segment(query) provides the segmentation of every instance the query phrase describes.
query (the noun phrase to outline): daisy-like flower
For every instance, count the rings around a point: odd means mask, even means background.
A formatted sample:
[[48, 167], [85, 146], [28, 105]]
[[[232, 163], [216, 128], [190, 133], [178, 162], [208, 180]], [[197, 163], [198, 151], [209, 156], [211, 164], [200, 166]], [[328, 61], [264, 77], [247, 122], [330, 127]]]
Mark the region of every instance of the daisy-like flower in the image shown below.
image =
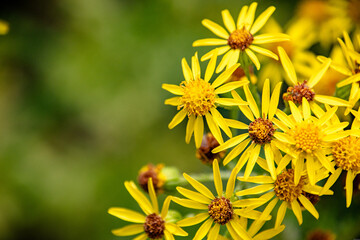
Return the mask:
[[283, 151], [287, 153], [285, 158], [280, 161], [279, 165], [285, 166], [293, 159], [295, 174], [295, 183], [296, 185], [300, 182], [301, 174], [305, 168], [311, 185], [314, 185], [316, 181], [316, 170], [322, 167], [331, 172], [336, 171], [331, 163], [331, 158], [326, 156], [331, 152], [331, 144], [335, 141], [348, 136], [351, 131], [342, 131], [349, 124], [346, 122], [340, 122], [335, 115], [337, 107], [329, 108], [325, 113], [320, 107], [314, 108], [316, 117], [312, 115], [308, 101], [304, 97], [303, 99], [301, 109], [298, 108], [293, 102], [289, 101], [290, 109], [292, 114], [288, 116], [280, 110], [277, 111], [276, 115], [280, 120], [281, 124], [277, 126], [284, 132], [275, 132], [274, 137], [285, 144], [277, 147], [282, 148], [286, 143], [287, 145]]
[[313, 88], [322, 78], [329, 67], [331, 63], [331, 59], [326, 59], [319, 70], [312, 75], [308, 81], [299, 82], [293, 65], [284, 49], [282, 47], [278, 47], [278, 50], [282, 65], [291, 83], [291, 85], [283, 96], [284, 100], [288, 101], [288, 102], [292, 101], [296, 104], [302, 104], [302, 98], [305, 98], [309, 102], [312, 109], [316, 107], [315, 101], [333, 106], [349, 106], [348, 102], [344, 100], [331, 96], [322, 95], [316, 94]]
[[216, 72], [220, 72], [227, 66], [228, 68], [237, 63], [244, 53], [251, 59], [257, 69], [260, 69], [260, 63], [254, 52], [273, 58], [278, 60], [278, 56], [274, 53], [262, 47], [256, 46], [258, 44], [264, 44], [274, 42], [278, 42], [290, 40], [288, 35], [277, 33], [273, 33], [257, 35], [256, 34], [265, 24], [276, 8], [272, 6], [268, 8], [255, 20], [255, 12], [258, 4], [254, 1], [249, 7], [247, 6], [242, 7], [237, 20], [236, 25], [229, 11], [224, 9], [222, 12], [222, 16], [224, 24], [227, 30], [210, 20], [206, 19], [202, 20], [202, 24], [221, 39], [215, 38], [209, 38], [197, 40], [193, 44], [194, 47], [201, 46], [213, 46], [226, 45], [221, 47], [216, 50], [212, 50], [203, 56], [200, 60], [204, 61], [210, 58], [212, 54], [216, 51], [218, 55], [226, 53], [223, 57], [216, 70]]
[[223, 140], [220, 128], [230, 137], [233, 136], [231, 132], [220, 112], [216, 109], [218, 105], [229, 106], [245, 105], [248, 103], [230, 98], [221, 98], [217, 95], [223, 94], [249, 83], [248, 80], [225, 83], [240, 64], [236, 64], [222, 73], [211, 83], [209, 82], [215, 70], [217, 55], [213, 55], [207, 67], [204, 78], [201, 78], [201, 71], [197, 53], [192, 58], [192, 71], [184, 58], [182, 60], [182, 68], [185, 80], [179, 85], [163, 84], [162, 88], [178, 96], [166, 100], [164, 104], [175, 106], [180, 110], [175, 116], [169, 124], [169, 129], [173, 128], [184, 120], [187, 115], [188, 119], [185, 142], [189, 143], [193, 133], [194, 134], [196, 149], [201, 146], [204, 130], [204, 123], [203, 118], [205, 118], [211, 132], [219, 143], [223, 143]]
[[[344, 37], [344, 41], [338, 37], [338, 41], [341, 47], [343, 55], [346, 61], [346, 66], [335, 63], [331, 63], [330, 67], [342, 74], [348, 77], [337, 84], [337, 87], [343, 87], [351, 84], [351, 89], [349, 97], [349, 103], [350, 105], [345, 112], [345, 115], [347, 115], [360, 98], [360, 89], [359, 85], [360, 77], [360, 56], [359, 52], [356, 52], [353, 44], [347, 32], [342, 33]], [[319, 60], [324, 62], [328, 59], [319, 55]], [[357, 35], [358, 44], [360, 44], [360, 35]]]
[[[227, 120], [230, 127], [249, 130], [248, 132], [237, 136], [230, 139], [213, 150], [214, 153], [236, 146], [226, 157], [224, 160], [224, 165], [225, 165], [244, 151], [238, 163], [241, 168], [247, 161], [247, 166], [245, 172], [245, 178], [249, 177], [259, 157], [260, 152], [263, 147], [266, 159], [271, 174], [275, 180], [276, 174], [275, 175], [274, 155], [278, 152], [277, 148], [273, 143], [279, 140], [273, 138], [276, 128], [275, 130], [274, 121], [276, 122], [274, 116], [277, 110], [281, 88], [281, 83], [277, 83], [271, 96], [270, 95], [270, 84], [269, 79], [266, 79], [263, 87], [262, 96], [262, 104], [261, 113], [248, 86], [244, 87], [246, 98], [249, 106], [239, 106], [240, 109], [251, 122], [249, 125], [235, 120]], [[234, 91], [232, 93], [234, 98], [242, 101], [241, 97]]]
[[174, 235], [181, 236], [187, 236], [188, 234], [177, 225], [166, 220], [171, 199], [169, 195], [164, 202], [161, 212], [160, 214], [156, 195], [151, 177], [148, 182], [148, 186], [151, 204], [147, 197], [141, 193], [133, 182], [125, 182], [125, 187], [138, 204], [145, 214], [145, 215], [128, 209], [115, 207], [108, 210], [108, 213], [123, 220], [135, 223], [118, 229], [112, 230], [112, 233], [117, 236], [129, 236], [143, 233], [134, 238], [135, 240], [158, 239], [174, 240]]
[[[249, 207], [263, 203], [265, 199], [248, 199], [234, 200], [234, 191], [236, 176], [239, 170], [238, 165], [234, 168], [227, 183], [225, 194], [223, 192], [223, 186], [218, 163], [216, 158], [213, 163], [214, 184], [217, 192], [216, 198], [211, 191], [201, 183], [184, 173], [185, 178], [197, 191], [197, 192], [180, 187], [176, 188], [180, 193], [189, 199], [183, 199], [174, 197], [173, 201], [187, 208], [196, 209], [204, 211], [192, 217], [178, 221], [178, 225], [182, 227], [190, 226], [205, 222], [200, 226], [193, 240], [201, 240], [207, 235], [208, 239], [209, 240], [218, 239], [221, 225], [225, 225], [233, 239], [240, 239], [247, 240], [252, 238], [243, 227], [239, 223], [236, 219], [240, 216], [253, 219], [256, 219], [262, 214], [252, 208], [248, 209], [243, 207]], [[269, 220], [271, 216], [267, 216], [265, 220]]]
[[346, 171], [346, 181], [345, 185], [346, 193], [346, 206], [349, 207], [351, 203], [352, 199], [353, 187], [353, 182], [355, 178], [360, 172], [360, 136], [358, 131], [356, 132], [354, 131], [360, 129], [360, 107], [357, 112], [353, 110], [351, 111], [355, 117], [350, 130], [354, 130], [351, 135], [345, 138], [339, 140], [333, 143], [332, 148], [332, 154], [335, 163], [337, 167], [336, 171], [329, 177], [325, 185], [323, 190], [320, 194], [329, 189], [337, 180], [342, 172], [342, 171]]
[[[322, 190], [321, 186], [309, 184], [306, 175], [302, 175], [299, 182], [295, 184], [295, 171], [292, 169], [285, 169], [283, 165], [277, 168], [277, 177], [275, 181], [269, 176], [251, 176], [246, 181], [244, 177], [237, 178], [241, 181], [256, 183], [260, 185], [247, 189], [236, 192], [236, 195], [241, 196], [257, 194], [263, 194], [259, 199], [265, 199], [267, 204], [261, 216], [254, 222], [254, 226], [250, 227], [249, 232], [257, 231], [260, 224], [272, 211], [279, 201], [282, 203], [278, 209], [275, 225], [275, 229], [280, 226], [284, 218], [288, 208], [292, 210], [298, 221], [300, 226], [302, 223], [302, 210], [305, 209], [311, 213], [318, 220], [319, 215], [316, 209], [315, 210], [313, 199], [317, 199], [313, 196], [318, 196]], [[317, 182], [327, 177], [329, 175], [324, 171], [320, 170], [315, 177], [315, 181]], [[333, 195], [332, 191], [328, 190], [323, 193], [327, 195]]]

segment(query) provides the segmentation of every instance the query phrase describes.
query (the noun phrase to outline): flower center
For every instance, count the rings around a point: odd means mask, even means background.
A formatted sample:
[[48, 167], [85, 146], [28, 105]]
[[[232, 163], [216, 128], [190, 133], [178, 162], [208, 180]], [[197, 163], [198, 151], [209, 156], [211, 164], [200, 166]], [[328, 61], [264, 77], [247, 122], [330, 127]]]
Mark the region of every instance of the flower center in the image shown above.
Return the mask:
[[207, 133], [207, 134], [203, 136], [202, 142], [200, 147], [196, 152], [196, 157], [201, 160], [204, 164], [209, 164], [210, 166], [213, 162], [215, 158], [219, 160], [225, 156], [225, 151], [222, 151], [218, 153], [212, 153], [212, 150], [220, 145], [213, 135], [211, 133]]
[[243, 51], [251, 45], [254, 39], [252, 34], [244, 27], [242, 29], [238, 29], [231, 33], [228, 39], [228, 45], [233, 49], [240, 49]]
[[302, 103], [302, 99], [303, 97], [307, 99], [308, 103], [309, 102], [313, 101], [315, 94], [315, 92], [307, 85], [307, 81], [306, 80], [302, 83], [299, 83], [293, 87], [288, 87], [287, 92], [283, 94], [283, 99], [287, 101], [292, 101], [296, 104], [300, 104]]
[[352, 170], [356, 171], [360, 170], [360, 138], [358, 138], [353, 136], [349, 136], [347, 137], [339, 140], [335, 142], [332, 149], [332, 153], [334, 157], [335, 161], [335, 164], [339, 167], [345, 170]]
[[208, 212], [211, 217], [214, 221], [216, 223], [223, 225], [227, 223], [232, 219], [233, 215], [233, 209], [230, 200], [224, 197], [220, 197], [222, 198], [215, 198], [208, 206]]
[[249, 135], [252, 140], [257, 144], [265, 144], [271, 142], [272, 138], [273, 134], [274, 136], [275, 129], [272, 122], [269, 120], [261, 118], [258, 118], [249, 124]]
[[158, 215], [154, 213], [147, 216], [144, 225], [144, 231], [150, 239], [161, 239], [164, 235], [165, 225], [165, 221]]
[[311, 123], [303, 123], [303, 124], [296, 126], [293, 130], [292, 128], [291, 133], [294, 138], [296, 143], [295, 147], [302, 152], [311, 153], [319, 147], [320, 141], [320, 131], [319, 127]]
[[182, 83], [182, 87], [184, 88], [184, 95], [180, 99], [180, 103], [179, 108], [183, 107], [187, 111], [189, 116], [193, 114], [196, 116], [203, 116], [210, 111], [211, 108], [215, 106], [215, 97], [214, 88], [207, 82], [202, 79], [196, 79], [196, 80]]
[[284, 201], [291, 202], [297, 199], [302, 193], [302, 189], [305, 184], [305, 177], [303, 176], [301, 177], [299, 182], [298, 185], [295, 185], [294, 178], [294, 170], [292, 169], [288, 169], [277, 176], [277, 178], [274, 184], [274, 191], [276, 195], [280, 200]]

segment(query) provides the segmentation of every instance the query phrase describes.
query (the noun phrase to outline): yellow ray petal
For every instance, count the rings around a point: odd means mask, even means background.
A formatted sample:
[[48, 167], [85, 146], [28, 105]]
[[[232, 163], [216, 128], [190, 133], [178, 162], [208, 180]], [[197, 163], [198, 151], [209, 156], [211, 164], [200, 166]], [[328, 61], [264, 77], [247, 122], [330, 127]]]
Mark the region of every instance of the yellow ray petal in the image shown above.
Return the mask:
[[[255, 220], [260, 218], [262, 213], [262, 212], [257, 211], [255, 210], [239, 209], [234, 209], [234, 213], [242, 217]], [[271, 218], [271, 216], [269, 215], [263, 220], [270, 220]]]
[[211, 200], [206, 197], [205, 196], [201, 194], [181, 187], [176, 187], [177, 191], [184, 196], [190, 199], [200, 203], [206, 204], [210, 204], [211, 202]]
[[185, 80], [188, 82], [192, 80], [193, 80], [192, 72], [185, 58], [182, 58], [181, 65], [182, 63], [182, 69]]
[[294, 181], [295, 185], [298, 185], [300, 181], [302, 173], [304, 169], [304, 159], [302, 158], [298, 158], [296, 161], [296, 163], [294, 169]]
[[299, 110], [295, 104], [291, 101], [288, 102], [289, 104], [292, 115], [297, 123], [301, 123], [303, 121], [301, 112]]
[[144, 231], [144, 227], [143, 224], [133, 224], [120, 228], [112, 230], [112, 233], [117, 236], [129, 236], [134, 235], [140, 233]]
[[295, 122], [283, 112], [279, 109], [278, 110], [277, 108], [276, 115], [279, 119], [281, 122], [285, 123], [288, 127], [293, 128], [295, 127]]
[[231, 33], [236, 30], [235, 22], [234, 21], [229, 11], [229, 10], [226, 9], [221, 12], [224, 24], [228, 31]]
[[253, 52], [248, 48], [246, 49], [245, 50], [245, 51], [248, 56], [254, 64], [257, 70], [261, 69], [260, 68], [260, 63], [258, 59], [254, 53], [255, 52]]
[[302, 100], [302, 108], [304, 117], [304, 121], [305, 120], [309, 119], [311, 115], [311, 111], [309, 103], [306, 98], [303, 97]]
[[247, 101], [249, 104], [249, 106], [253, 113], [256, 118], [259, 118], [260, 116], [258, 107], [254, 98], [255, 97], [253, 97], [248, 85], [246, 85], [244, 86], [244, 90], [246, 97]]
[[229, 92], [240, 87], [245, 85], [249, 83], [249, 81], [247, 80], [243, 80], [241, 81], [236, 81], [227, 83], [217, 88], [214, 93], [217, 94], [221, 94]]
[[351, 204], [352, 198], [353, 188], [353, 184], [354, 176], [352, 172], [352, 170], [348, 170], [346, 178], [346, 183], [345, 187], [346, 191], [346, 207], [349, 208]]
[[146, 240], [147, 238], [147, 234], [145, 233], [143, 234], [142, 234], [133, 239], [134, 240]]
[[289, 35], [281, 33], [272, 33], [270, 34], [263, 34], [255, 36], [254, 35], [254, 40], [252, 44], [265, 44], [275, 42], [287, 41], [291, 39], [290, 38]]
[[237, 145], [237, 146], [228, 153], [223, 161], [224, 166], [226, 165], [232, 160], [239, 155], [240, 155], [241, 151], [242, 153], [243, 151], [249, 143], [250, 141], [250, 139], [247, 139], [245, 140]]
[[265, 24], [268, 20], [275, 10], [276, 8], [272, 6], [269, 6], [265, 11], [261, 13], [255, 21], [250, 31], [252, 35], [253, 35], [259, 31]]
[[215, 122], [211, 114], [209, 113], [208, 113], [205, 115], [208, 126], [211, 132], [217, 141], [221, 144], [223, 143], [223, 140], [220, 129], [216, 123]]
[[210, 60], [206, 69], [205, 76], [204, 80], [207, 82], [210, 80], [213, 75], [213, 74], [215, 70], [217, 58], [218, 53], [218, 49], [214, 49], [216, 50], [213, 53], [213, 55]]
[[232, 119], [225, 119], [227, 125], [232, 128], [239, 129], [248, 129], [249, 126], [246, 124], [242, 122]]
[[168, 231], [167, 231], [165, 228], [164, 233], [165, 240], [175, 240], [174, 236]]
[[[222, 71], [228, 64], [229, 60], [230, 61], [232, 54], [233, 56], [234, 50], [232, 49], [230, 49], [222, 58], [218, 66], [217, 67], [215, 72], [218, 73]], [[227, 78], [226, 80], [228, 80]]]
[[211, 85], [214, 88], [216, 88], [223, 84], [223, 83], [229, 79], [229, 78], [237, 68], [238, 68], [239, 64], [236, 64], [234, 65], [219, 75], [214, 81]]
[[232, 171], [227, 183], [225, 197], [229, 199], [230, 199], [230, 197], [234, 194], [234, 190], [235, 186], [236, 176], [238, 172], [238, 169], [236, 168], [235, 167]]
[[306, 209], [317, 219], [319, 218], [319, 214], [313, 205], [305, 196], [301, 195], [300, 194], [299, 198], [298, 198], [301, 203], [304, 207]]
[[349, 85], [353, 83], [358, 82], [360, 79], [360, 74], [356, 74], [354, 75], [353, 75], [343, 80], [336, 84], [338, 85], [335, 85], [339, 88], [344, 86]]
[[169, 84], [162, 84], [162, 88], [176, 95], [183, 95], [184, 93], [184, 92], [183, 88], [177, 85]]
[[270, 99], [269, 114], [269, 120], [273, 120], [272, 119], [277, 110], [279, 99], [282, 83], [283, 82], [278, 82], [280, 83], [277, 83], [272, 93], [271, 100]]
[[266, 199], [258, 198], [249, 198], [247, 199], [241, 199], [234, 202], [233, 201], [233, 206], [235, 207], [242, 208], [251, 206], [256, 205], [256, 206], [260, 206], [266, 203], [267, 201]]
[[275, 224], [275, 228], [280, 226], [285, 216], [288, 204], [286, 201], [283, 201], [280, 206], [278, 210]]
[[159, 211], [157, 199], [154, 187], [152, 178], [150, 177], [148, 181], [148, 184], [149, 194], [152, 204], [152, 206], [154, 210], [154, 212], [158, 214]]
[[334, 173], [330, 175], [330, 176], [327, 180], [327, 181], [324, 186], [320, 192], [320, 196], [332, 187], [339, 177], [342, 171], [342, 170], [343, 169], [339, 168], [337, 169], [336, 169]]
[[209, 189], [202, 184], [185, 173], [183, 175], [186, 180], [199, 192], [210, 199], [214, 199], [215, 198], [214, 196]]
[[344, 130], [346, 131], [337, 132], [339, 133], [330, 134], [324, 137], [323, 140], [323, 141], [327, 142], [331, 142], [344, 138], [348, 136], [352, 133], [353, 130], [349, 131], [351, 130]]
[[239, 107], [243, 105], [247, 105], [248, 104], [247, 102], [236, 99], [228, 98], [216, 98], [215, 100], [215, 104], [216, 103], [220, 105], [227, 106], [239, 106]]
[[271, 51], [261, 47], [259, 47], [255, 45], [252, 45], [248, 47], [250, 48], [250, 49], [258, 53], [263, 55], [274, 59], [277, 60], [279, 59], [277, 55]]
[[334, 168], [331, 164], [329, 160], [325, 157], [325, 153], [324, 153], [320, 151], [321, 152], [315, 152], [314, 154], [315, 156], [327, 170], [333, 173], [335, 172]]
[[[237, 222], [233, 220], [228, 221], [233, 229], [241, 238], [243, 240], [251, 240], [251, 237], [245, 229]], [[229, 224], [226, 224], [228, 228], [228, 226]]]
[[232, 133], [230, 129], [227, 125], [224, 119], [218, 110], [215, 109], [217, 108], [211, 108], [210, 110], [215, 122], [226, 134], [230, 139], [232, 137]]
[[244, 22], [244, 24], [247, 29], [251, 29], [251, 27], [254, 21], [255, 13], [257, 6], [257, 2], [252, 2], [248, 9]]
[[270, 202], [264, 210], [259, 219], [255, 220], [248, 230], [249, 234], [254, 235], [260, 230], [264, 223], [264, 219], [265, 219], [268, 217], [275, 206], [278, 200], [278, 198], [275, 198]]
[[184, 109], [181, 110], [177, 113], [169, 124], [168, 127], [170, 129], [174, 128], [176, 126], [182, 122], [187, 115], [187, 111]]
[[346, 101], [342, 99], [331, 96], [320, 95], [316, 94], [314, 98], [314, 100], [315, 100], [322, 103], [327, 104], [334, 106], [349, 106], [349, 102]]
[[319, 71], [312, 75], [307, 84], [310, 88], [313, 88], [321, 79], [324, 75], [328, 69], [331, 63], [331, 59], [327, 59], [322, 65]]
[[214, 22], [210, 20], [206, 19], [205, 18], [202, 22], [202, 24], [216, 35], [222, 38], [227, 39], [229, 36], [228, 32], [222, 27]]
[[223, 39], [211, 38], [207, 38], [205, 39], [201, 39], [194, 41], [192, 45], [193, 47], [204, 46], [212, 46], [223, 45], [227, 45], [227, 40]]
[[193, 77], [195, 80], [200, 78], [201, 76], [201, 71], [198, 57], [198, 53], [196, 52], [194, 56], [192, 58], [192, 67]]
[[275, 138], [282, 142], [294, 145], [295, 144], [296, 144], [295, 140], [290, 136], [287, 134], [286, 134], [279, 132], [275, 132], [274, 135]]
[[265, 155], [266, 159], [270, 174], [271, 174], [272, 178], [272, 179], [276, 180], [276, 174], [274, 160], [274, 154], [271, 148], [271, 145], [269, 144], [264, 144]]
[[315, 185], [315, 172], [316, 170], [314, 160], [312, 156], [310, 154], [308, 157], [307, 155], [306, 166], [306, 167], [308, 175], [309, 181], [311, 185]]
[[172, 200], [176, 203], [182, 206], [187, 208], [203, 210], [206, 209], [206, 210], [208, 209], [208, 205], [200, 203], [196, 201], [187, 199], [182, 199], [177, 197], [173, 197]]
[[253, 240], [266, 240], [271, 239], [280, 233], [286, 228], [284, 227], [286, 226], [282, 225], [275, 228], [269, 229], [261, 232], [254, 237]]
[[214, 182], [215, 186], [218, 196], [218, 197], [222, 197], [223, 191], [223, 187], [220, 172], [218, 162], [216, 158], [213, 162], [213, 170]]
[[210, 51], [201, 57], [201, 61], [205, 61], [211, 58], [216, 51], [218, 56], [223, 54], [229, 50], [230, 48], [230, 46], [226, 45], [228, 46], [218, 47]]
[[280, 160], [280, 161], [277, 167], [276, 172], [277, 175], [281, 173], [287, 166], [290, 162], [292, 158], [291, 155], [287, 154]]
[[154, 213], [152, 206], [149, 201], [144, 195], [144, 194], [139, 191], [134, 183], [135, 182], [127, 182], [127, 180], [124, 184], [127, 190], [130, 194], [135, 200], [139, 205], [140, 207], [144, 212], [144, 213], [148, 215]]
[[213, 222], [214, 221], [210, 218], [204, 222], [200, 227], [196, 233], [194, 238], [192, 239], [195, 240], [202, 240], [208, 233], [210, 229]]
[[219, 235], [220, 228], [220, 224], [216, 224], [210, 229], [207, 239], [210, 240], [217, 240]]
[[186, 129], [186, 135], [185, 140], [187, 144], [189, 144], [192, 134], [194, 131], [195, 120], [195, 116], [193, 115], [191, 115], [188, 120], [187, 126]]
[[179, 99], [180, 101], [180, 97], [171, 97], [173, 98], [166, 99], [165, 102], [166, 105], [178, 106], [180, 104]]
[[204, 124], [202, 116], [197, 116], [195, 120], [194, 127], [194, 135], [196, 148], [200, 148], [202, 141], [203, 134], [204, 130]]
[[239, 135], [232, 138], [227, 141], [223, 144], [217, 147], [211, 152], [216, 153], [217, 153], [229, 148], [230, 148], [240, 143], [248, 137], [248, 133], [244, 133], [244, 134]]
[[239, 49], [235, 49], [230, 57], [230, 58], [227, 64], [227, 69], [237, 63], [239, 59], [240, 54], [240, 50]]
[[172, 199], [171, 195], [170, 197], [169, 195], [168, 198], [167, 196], [163, 204], [161, 212], [161, 216], [164, 220], [166, 218], [168, 211], [170, 203]]
[[300, 206], [298, 202], [296, 201], [298, 200], [295, 200], [291, 202], [291, 207], [298, 221], [299, 225], [301, 225], [303, 220], [302, 219], [302, 214]]
[[188, 233], [186, 232], [177, 225], [173, 223], [166, 222], [165, 225], [165, 229], [169, 231], [172, 234], [179, 236], [188, 236]]
[[278, 49], [279, 54], [281, 62], [286, 73], [289, 78], [289, 79], [293, 85], [294, 86], [298, 83], [296, 74], [295, 69], [292, 63], [287, 54], [283, 48], [279, 46]]
[[272, 184], [263, 184], [265, 185], [261, 185], [254, 187], [239, 191], [235, 194], [238, 196], [241, 196], [257, 194], [263, 193], [268, 191], [272, 189], [273, 189], [274, 185]]
[[115, 208], [110, 208], [108, 211], [108, 213], [123, 220], [130, 222], [139, 223], [144, 223], [146, 218], [144, 215], [134, 211], [122, 208], [113, 207]]
[[[254, 121], [255, 119], [251, 110], [246, 106], [239, 106], [239, 108], [243, 113], [250, 121]], [[231, 91], [231, 93], [234, 99], [241, 101], [242, 101], [242, 99], [238, 94], [236, 91]]]
[[263, 86], [262, 97], [262, 112], [261, 116], [264, 118], [266, 118], [268, 113], [270, 100], [270, 83], [269, 79], [266, 79]]
[[243, 6], [240, 12], [239, 13], [237, 21], [237, 29], [241, 29], [243, 27], [247, 11], [248, 11], [248, 6]]
[[243, 177], [238, 177], [238, 180], [248, 182], [260, 184], [274, 183], [274, 180], [269, 176], [265, 176], [260, 175], [256, 176], [251, 176], [246, 179]]
[[205, 213], [200, 213], [196, 215], [193, 217], [186, 218], [179, 221], [177, 223], [178, 226], [183, 227], [192, 226], [204, 221], [205, 220], [209, 217], [209, 216], [208, 212], [203, 212]]

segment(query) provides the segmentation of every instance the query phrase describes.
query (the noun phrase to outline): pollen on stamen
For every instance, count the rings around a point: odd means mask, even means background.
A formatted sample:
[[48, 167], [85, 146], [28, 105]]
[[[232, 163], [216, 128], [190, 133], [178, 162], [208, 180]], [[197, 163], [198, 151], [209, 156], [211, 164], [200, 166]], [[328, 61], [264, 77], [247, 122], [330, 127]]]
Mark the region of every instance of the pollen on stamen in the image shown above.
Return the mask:
[[202, 79], [197, 79], [192, 81], [186, 82], [182, 82], [181, 85], [184, 89], [184, 93], [180, 100], [180, 105], [178, 106], [178, 110], [184, 108], [188, 113], [188, 115], [203, 116], [210, 111], [211, 108], [215, 106], [215, 97], [214, 88], [207, 82]]
[[310, 154], [314, 151], [318, 149], [320, 145], [320, 131], [319, 127], [314, 124], [310, 123], [302, 123], [291, 130], [290, 134], [292, 135], [296, 142], [295, 147], [300, 151]]
[[284, 201], [291, 202], [295, 200], [303, 193], [302, 189], [305, 184], [305, 177], [303, 176], [301, 177], [299, 182], [298, 185], [295, 185], [294, 176], [294, 170], [292, 169], [288, 169], [277, 176], [277, 178], [274, 184], [274, 191], [276, 195], [280, 200]]
[[283, 99], [286, 101], [292, 101], [296, 104], [300, 104], [302, 103], [302, 99], [303, 97], [306, 98], [308, 102], [314, 101], [315, 93], [307, 84], [307, 83], [306, 79], [303, 83], [299, 83], [296, 85], [292, 87], [288, 87], [287, 92], [283, 94]]
[[253, 142], [257, 144], [265, 144], [271, 142], [273, 136], [275, 131], [275, 129], [272, 122], [269, 120], [261, 118], [258, 118], [249, 124], [249, 135]]
[[208, 212], [210, 216], [214, 221], [216, 223], [223, 225], [229, 222], [233, 217], [234, 212], [233, 211], [232, 205], [229, 199], [225, 198], [226, 197], [223, 197], [219, 198], [215, 198], [208, 206]]
[[253, 35], [244, 27], [242, 29], [238, 29], [231, 33], [228, 39], [228, 45], [233, 49], [239, 49], [243, 51], [251, 45], [254, 39]]
[[144, 231], [150, 239], [162, 239], [164, 235], [165, 225], [165, 221], [158, 215], [154, 213], [147, 216], [144, 225]]
[[349, 170], [358, 171], [360, 170], [360, 138], [355, 137], [353, 136], [349, 136], [347, 137], [339, 140], [335, 142], [332, 149], [332, 153], [334, 157], [335, 163], [337, 166], [345, 170]]

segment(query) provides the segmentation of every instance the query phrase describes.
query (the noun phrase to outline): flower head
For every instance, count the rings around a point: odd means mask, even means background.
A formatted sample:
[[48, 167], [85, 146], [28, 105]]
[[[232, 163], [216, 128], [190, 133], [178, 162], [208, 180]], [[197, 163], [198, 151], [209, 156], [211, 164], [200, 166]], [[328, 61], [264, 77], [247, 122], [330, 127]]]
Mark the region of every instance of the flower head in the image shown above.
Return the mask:
[[216, 109], [218, 105], [229, 106], [245, 105], [245, 102], [229, 98], [220, 98], [218, 94], [223, 94], [247, 84], [247, 80], [225, 83], [237, 68], [239, 64], [233, 66], [222, 73], [211, 83], [209, 81], [213, 75], [216, 63], [217, 55], [213, 54], [205, 73], [205, 77], [201, 79], [201, 71], [197, 53], [192, 58], [192, 71], [184, 58], [182, 61], [182, 67], [185, 80], [179, 86], [170, 84], [163, 84], [162, 87], [166, 90], [178, 96], [166, 100], [165, 104], [176, 106], [180, 110], [169, 124], [170, 130], [188, 117], [186, 133], [186, 142], [189, 143], [192, 135], [194, 132], [195, 144], [198, 149], [201, 145], [204, 129], [204, 125], [203, 118], [205, 118], [211, 132], [220, 144], [223, 140], [220, 128], [231, 138], [232, 134], [220, 112]]
[[[275, 174], [274, 155], [281, 154], [274, 143], [278, 141], [274, 137], [277, 121], [274, 116], [278, 106], [279, 97], [281, 89], [281, 83], [277, 84], [274, 89], [272, 95], [270, 95], [270, 82], [268, 78], [264, 84], [262, 94], [262, 104], [261, 113], [248, 86], [244, 87], [247, 103], [248, 101], [249, 106], [239, 106], [240, 109], [249, 120], [251, 121], [249, 125], [235, 120], [228, 120], [229, 127], [247, 130], [249, 132], [233, 137], [213, 150], [215, 153], [229, 148], [234, 147], [224, 159], [224, 165], [242, 153], [238, 163], [241, 168], [247, 162], [245, 173], [246, 178], [250, 175], [256, 162], [258, 162], [260, 151], [263, 148], [265, 152], [266, 161], [270, 172], [275, 180]], [[240, 96], [233, 90], [232, 94], [235, 99], [242, 100]]]
[[213, 161], [216, 159], [222, 159], [225, 155], [226, 152], [224, 151], [217, 153], [212, 153], [213, 149], [219, 146], [219, 143], [211, 133], [206, 133], [208, 134], [204, 134], [202, 142], [200, 147], [196, 152], [196, 157], [201, 160], [204, 164], [212, 165]]
[[125, 182], [125, 186], [128, 191], [135, 200], [146, 215], [126, 209], [114, 207], [109, 209], [108, 213], [123, 220], [135, 223], [112, 231], [113, 234], [119, 236], [128, 236], [142, 233], [135, 239], [164, 239], [174, 239], [173, 235], [184, 236], [188, 234], [177, 225], [166, 220], [171, 199], [169, 195], [165, 200], [161, 212], [159, 212], [156, 195], [151, 177], [148, 182], [148, 186], [151, 202], [141, 193], [133, 182]]
[[275, 10], [275, 7], [268, 7], [255, 21], [255, 12], [258, 4], [254, 2], [249, 6], [243, 6], [240, 12], [236, 24], [229, 11], [224, 9], [222, 12], [222, 16], [224, 24], [227, 30], [210, 20], [206, 19], [202, 20], [202, 24], [216, 35], [222, 39], [213, 38], [201, 39], [194, 42], [192, 46], [211, 46], [226, 45], [213, 50], [212, 50], [201, 58], [202, 61], [209, 59], [214, 52], [216, 51], [218, 55], [225, 54], [222, 59], [216, 70], [218, 73], [226, 67], [230, 67], [239, 61], [239, 57], [242, 58], [240, 55], [245, 53], [248, 58], [253, 62], [258, 70], [260, 69], [260, 63], [254, 52], [279, 60], [278, 59], [277, 55], [270, 51], [264, 48], [256, 46], [258, 44], [263, 44], [290, 40], [288, 35], [278, 33], [274, 34], [267, 34], [255, 35], [265, 24]]
[[151, 164], [142, 167], [139, 171], [138, 178], [138, 182], [141, 187], [144, 191], [149, 192], [148, 187], [148, 182], [151, 177], [154, 187], [156, 193], [161, 192], [166, 180], [166, 176], [162, 173], [162, 169], [164, 168], [164, 164], [159, 164], [155, 166]]
[[[248, 209], [244, 207], [251, 207], [255, 205], [263, 203], [264, 199], [244, 199], [238, 200], [233, 196], [234, 194], [235, 181], [239, 168], [235, 167], [231, 173], [226, 187], [225, 194], [223, 192], [223, 187], [218, 163], [216, 158], [213, 163], [214, 184], [216, 189], [216, 196], [206, 187], [202, 184], [188, 175], [184, 173], [185, 178], [197, 191], [197, 192], [180, 187], [177, 188], [178, 192], [189, 199], [173, 198], [173, 201], [185, 207], [195, 209], [201, 210], [202, 212], [192, 217], [184, 219], [178, 222], [179, 226], [189, 226], [204, 222], [195, 235], [194, 239], [202, 239], [207, 235], [209, 239], [216, 239], [219, 235], [220, 226], [224, 224], [233, 238], [234, 239], [251, 239], [251, 237], [247, 231], [242, 227], [239, 221], [240, 216], [247, 218], [256, 219], [262, 214], [252, 208]], [[263, 220], [270, 220], [269, 215]]]

